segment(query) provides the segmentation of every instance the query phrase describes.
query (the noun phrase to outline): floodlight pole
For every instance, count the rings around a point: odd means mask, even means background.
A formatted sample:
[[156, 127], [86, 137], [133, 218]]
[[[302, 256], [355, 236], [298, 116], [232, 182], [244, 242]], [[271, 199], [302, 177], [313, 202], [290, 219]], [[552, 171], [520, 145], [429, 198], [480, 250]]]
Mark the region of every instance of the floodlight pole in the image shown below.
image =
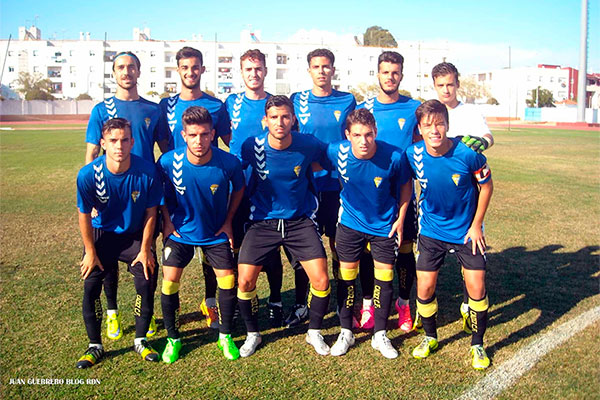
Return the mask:
[[588, 17], [588, 0], [581, 0], [581, 14], [580, 27], [581, 31], [580, 38], [580, 58], [578, 80], [577, 111], [577, 122], [585, 122], [586, 94], [587, 72], [587, 39]]

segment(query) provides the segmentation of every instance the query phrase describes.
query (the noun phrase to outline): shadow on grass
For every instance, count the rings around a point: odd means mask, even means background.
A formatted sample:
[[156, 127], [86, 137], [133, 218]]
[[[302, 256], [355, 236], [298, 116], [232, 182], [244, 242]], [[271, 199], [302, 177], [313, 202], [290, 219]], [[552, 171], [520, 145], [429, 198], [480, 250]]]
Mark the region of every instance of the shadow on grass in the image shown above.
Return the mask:
[[[497, 253], [488, 253], [486, 285], [493, 311], [489, 313], [488, 328], [508, 323], [533, 310], [540, 314], [518, 330], [509, 333], [506, 337], [495, 343], [487, 343], [488, 356], [492, 356], [503, 348], [539, 333], [572, 309], [584, 299], [598, 294], [599, 281], [598, 276], [599, 257], [596, 253], [600, 250], [600, 246], [587, 246], [575, 252], [559, 252], [563, 245], [548, 245], [538, 250], [528, 250], [524, 247], [512, 247]], [[462, 300], [462, 286], [457, 274], [441, 274], [437, 292], [441, 310], [438, 315], [438, 327], [453, 322], [461, 318], [458, 309]], [[441, 338], [440, 345], [448, 344], [467, 335], [461, 331], [450, 337]], [[501, 304], [500, 308], [494, 308], [494, 304]]]

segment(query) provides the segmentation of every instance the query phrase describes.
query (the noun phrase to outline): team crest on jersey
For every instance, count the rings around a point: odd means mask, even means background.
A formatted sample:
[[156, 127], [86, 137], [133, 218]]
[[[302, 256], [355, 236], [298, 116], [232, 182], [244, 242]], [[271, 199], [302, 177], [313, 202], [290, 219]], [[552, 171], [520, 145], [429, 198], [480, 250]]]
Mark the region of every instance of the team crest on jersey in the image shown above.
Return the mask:
[[378, 188], [380, 185], [382, 181], [382, 177], [375, 177], [374, 180], [375, 186]]
[[294, 167], [294, 171], [297, 177], [298, 176], [299, 176], [301, 170], [301, 166], [299, 165]]
[[458, 186], [460, 179], [460, 175], [458, 174], [453, 174], [452, 177], [452, 179], [456, 186]]
[[341, 114], [341, 111], [339, 110], [335, 110], [334, 113], [334, 115], [337, 121], [339, 122]]
[[404, 118], [399, 118], [398, 120], [398, 124], [401, 130], [403, 129], [406, 121]]
[[147, 128], [149, 128], [151, 123], [151, 118], [147, 117], [144, 120]]
[[132, 200], [133, 198], [134, 203], [136, 202], [140, 195], [140, 192], [138, 191], [133, 191], [131, 194]]
[[210, 189], [213, 195], [215, 194], [218, 189], [219, 185], [218, 184], [214, 184], [210, 186]]

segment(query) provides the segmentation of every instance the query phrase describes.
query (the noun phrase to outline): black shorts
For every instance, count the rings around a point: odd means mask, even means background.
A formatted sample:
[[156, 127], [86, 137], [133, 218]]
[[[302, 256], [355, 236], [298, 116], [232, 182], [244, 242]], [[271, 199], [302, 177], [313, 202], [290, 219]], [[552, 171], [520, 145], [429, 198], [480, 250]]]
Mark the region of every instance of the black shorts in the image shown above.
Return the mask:
[[209, 263], [213, 268], [221, 270], [232, 270], [234, 267], [233, 254], [228, 242], [211, 245], [199, 246], [177, 242], [169, 238], [165, 243], [163, 249], [163, 257], [162, 261], [164, 266], [170, 266], [178, 268], [185, 268], [190, 262], [194, 256], [196, 249], [201, 249]]
[[417, 211], [417, 205], [416, 200], [414, 197], [409, 203], [405, 217], [403, 228], [403, 241], [414, 241], [418, 238]]
[[338, 218], [340, 203], [340, 191], [325, 191], [319, 193], [319, 206], [316, 215], [316, 220], [318, 224], [320, 234], [325, 235], [330, 238], [334, 238], [336, 234], [336, 227]]
[[249, 225], [249, 220], [251, 203], [249, 197], [243, 196], [242, 200], [233, 218], [232, 222], [232, 226], [234, 241], [234, 248], [238, 249], [240, 248], [246, 231]]
[[238, 259], [240, 264], [263, 265], [268, 253], [282, 245], [286, 248], [294, 258], [300, 261], [304, 261], [326, 257], [320, 235], [318, 234], [317, 227], [314, 221], [306, 217], [303, 217], [295, 220], [268, 220], [258, 221], [252, 224], [246, 233], [240, 250]]
[[450, 243], [428, 237], [420, 234], [417, 243], [416, 266], [416, 270], [425, 271], [438, 271], [443, 264], [445, 256], [447, 252], [456, 254], [458, 260], [465, 269], [472, 270], [486, 270], [486, 256], [480, 252], [477, 247], [477, 255], [472, 255], [472, 246], [471, 242], [464, 244], [458, 244]]
[[[97, 256], [104, 269], [102, 276], [105, 276], [108, 271], [118, 268], [118, 261], [125, 262], [128, 266], [128, 270], [135, 275], [138, 271], [133, 271], [131, 263], [139, 254], [141, 247], [143, 231], [132, 233], [125, 233], [119, 234], [112, 232], [104, 231], [93, 227], [93, 232], [94, 244]], [[153, 248], [152, 253], [156, 262], [156, 254]], [[83, 253], [85, 256], [85, 248]]]
[[340, 261], [345, 262], [354, 262], [359, 261], [361, 256], [365, 250], [367, 243], [370, 243], [370, 249], [373, 259], [381, 263], [393, 265], [396, 259], [397, 243], [395, 237], [389, 238], [364, 233], [348, 227], [342, 224], [338, 224], [335, 240], [335, 247]]

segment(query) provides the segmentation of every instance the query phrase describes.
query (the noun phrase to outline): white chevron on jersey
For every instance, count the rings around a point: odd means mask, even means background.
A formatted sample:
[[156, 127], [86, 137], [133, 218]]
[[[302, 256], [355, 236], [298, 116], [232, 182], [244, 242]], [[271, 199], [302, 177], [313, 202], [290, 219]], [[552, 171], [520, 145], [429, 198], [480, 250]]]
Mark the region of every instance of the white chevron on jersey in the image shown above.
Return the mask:
[[258, 174], [261, 180], [265, 180], [270, 171], [265, 170], [266, 164], [264, 143], [266, 138], [259, 139], [257, 136], [255, 139], [254, 152]]
[[177, 124], [177, 120], [175, 118], [175, 108], [179, 98], [179, 93], [175, 96], [167, 99], [167, 115], [168, 123], [171, 133], [174, 129], [176, 124]]
[[95, 180], [96, 194], [97, 199], [102, 203], [105, 203], [109, 200], [109, 196], [105, 196], [106, 192], [105, 181], [104, 183], [103, 164], [101, 163], [97, 165], [93, 165], [94, 171], [95, 171], [94, 176]]
[[183, 182], [182, 171], [184, 153], [178, 154], [174, 152], [174, 159], [172, 163], [173, 167], [172, 171], [173, 175], [173, 179], [172, 180], [175, 186], [176, 191], [181, 195], [184, 195], [186, 188], [185, 186], [181, 186]]
[[424, 167], [422, 160], [423, 158], [423, 153], [424, 147], [420, 146], [420, 147], [415, 146], [414, 151], [415, 149], [415, 153], [413, 156], [413, 163], [416, 169], [415, 173], [419, 182], [423, 190], [427, 188], [428, 178], [423, 178], [424, 174], [423, 166]]
[[365, 102], [365, 108], [373, 114], [373, 109], [375, 97], [374, 97], [367, 99]]
[[347, 171], [348, 156], [351, 146], [345, 146], [342, 144], [340, 144], [339, 147], [337, 165], [337, 170], [340, 174], [340, 176], [346, 183], [350, 178], [345, 175]]
[[310, 116], [309, 108], [308, 106], [309, 90], [307, 90], [302, 92], [301, 91], [299, 103], [300, 104], [299, 109], [300, 113], [298, 114], [298, 118], [300, 122], [304, 125], [307, 123]]
[[110, 97], [112, 98], [106, 99], [104, 101], [105, 106], [109, 119], [118, 118], [116, 106], [114, 102], [114, 97]]
[[233, 129], [237, 129], [238, 126], [241, 121], [240, 112], [242, 106], [242, 102], [244, 98], [245, 94], [243, 93], [242, 93], [237, 94], [237, 95], [233, 105], [233, 109], [231, 117], [231, 124]]

